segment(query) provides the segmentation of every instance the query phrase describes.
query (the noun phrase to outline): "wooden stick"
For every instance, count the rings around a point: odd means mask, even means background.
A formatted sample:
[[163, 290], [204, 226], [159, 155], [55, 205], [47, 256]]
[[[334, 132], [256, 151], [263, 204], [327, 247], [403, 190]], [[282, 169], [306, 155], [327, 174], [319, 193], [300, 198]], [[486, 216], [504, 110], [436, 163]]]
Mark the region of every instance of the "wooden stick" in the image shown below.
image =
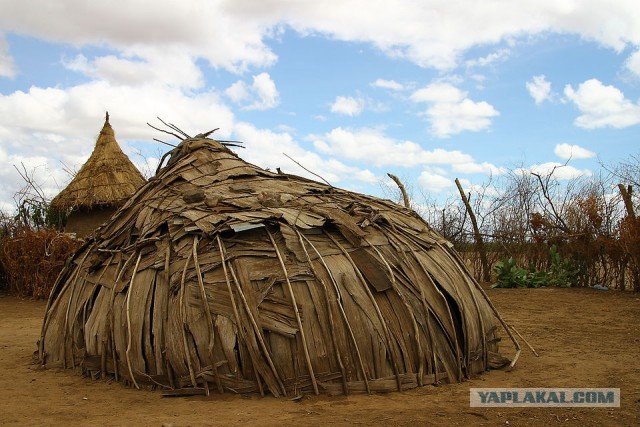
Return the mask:
[[350, 324], [342, 303], [342, 299], [338, 284], [326, 262], [316, 247], [305, 235], [301, 235], [303, 238], [311, 247], [317, 255], [319, 259], [326, 271], [334, 287], [339, 309], [350, 336], [352, 343], [355, 349], [361, 371], [363, 376], [363, 380], [368, 394], [371, 394], [371, 391], [367, 375], [356, 338]]
[[422, 386], [422, 378], [424, 371], [424, 352], [423, 352], [419, 337], [419, 329], [414, 316], [413, 310], [404, 294], [400, 290], [396, 282], [391, 266], [380, 251], [365, 238], [364, 239], [377, 254], [388, 270], [391, 278], [391, 284], [392, 288], [398, 295], [405, 306], [407, 313], [411, 320], [414, 331], [414, 337], [418, 351], [419, 357], [418, 363], [419, 365], [417, 382], [419, 386]]
[[[452, 328], [453, 337], [450, 336], [445, 326], [441, 322], [438, 316], [433, 316], [440, 324], [445, 337], [456, 354], [456, 361], [461, 359], [460, 349], [455, 324], [451, 310], [445, 296], [436, 284], [429, 271], [417, 255], [414, 253], [414, 257], [425, 275], [431, 286], [442, 299], [443, 304], [446, 308]], [[405, 236], [405, 238], [410, 241], [414, 241], [414, 237], [403, 229], [399, 229]], [[459, 381], [462, 381], [463, 377], [461, 364], [457, 362]], [[418, 243], [413, 243], [415, 244], [419, 246]]]
[[115, 338], [115, 314], [113, 308], [115, 301], [115, 292], [116, 286], [128, 264], [130, 260], [133, 260], [133, 252], [122, 265], [122, 258], [119, 259], [118, 264], [116, 278], [114, 281], [111, 291], [108, 315], [108, 324], [111, 343], [113, 363], [114, 365], [114, 374], [116, 381], [119, 381], [119, 371]]
[[166, 142], [158, 139], [156, 138], [151, 138], [155, 141], [161, 143], [165, 145], [170, 146], [174, 148], [177, 147], [176, 145], [169, 143]]
[[[40, 363], [45, 366], [46, 362], [46, 355], [44, 351], [44, 344], [46, 331], [48, 328], [53, 308], [56, 307], [60, 300], [60, 298], [54, 299], [54, 294], [58, 296], [62, 294], [72, 281], [66, 281], [59, 294], [55, 292], [60, 285], [64, 273], [67, 268], [64, 268], [58, 275], [50, 293], [45, 310], [45, 318], [43, 322], [40, 335], [40, 339], [38, 343], [38, 348]], [[66, 262], [64, 267], [68, 267], [70, 261]], [[88, 254], [90, 248], [86, 248]], [[77, 269], [74, 273], [76, 274]]]
[[[67, 302], [67, 306], [65, 311], [64, 324], [64, 330], [62, 343], [63, 363], [63, 368], [66, 369], [67, 367], [66, 362], [67, 356], [66, 352], [68, 332], [68, 321], [70, 310], [75, 292], [75, 284], [79, 275], [79, 266], [74, 273], [75, 273], [72, 281], [70, 281], [74, 283], [71, 287], [71, 294]], [[72, 361], [72, 366], [74, 366], [74, 356], [72, 351], [71, 357]], [[62, 300], [59, 297], [58, 300]]]
[[315, 394], [319, 396], [319, 392], [311, 361], [308, 346], [304, 332], [303, 327], [292, 286], [290, 282], [284, 261], [275, 241], [270, 231], [265, 228], [266, 231], [273, 246], [283, 272], [286, 283], [290, 294], [291, 300], [299, 330], [307, 366]]
[[242, 289], [240, 281], [237, 276], [233, 267], [229, 269], [234, 283], [237, 289], [246, 312], [261, 350], [262, 350], [269, 366], [273, 373], [278, 384], [282, 389], [284, 396], [286, 396], [286, 388], [280, 377], [273, 361], [271, 357], [270, 352], [264, 340], [262, 329], [258, 325], [256, 320], [251, 310], [250, 306]]
[[509, 325], [509, 326], [523, 341], [529, 348], [536, 357], [539, 357], [539, 355], [536, 351], [531, 345], [516, 329], [513, 325]]
[[319, 178], [331, 187], [333, 187], [328, 181], [321, 176], [313, 172], [305, 167], [301, 164], [285, 153], [283, 153], [284, 155], [295, 163], [306, 171]]
[[180, 140], [183, 140], [184, 138], [172, 132], [167, 131], [154, 126], [147, 122], [147, 125], [156, 130], [173, 136]]
[[[432, 331], [430, 323], [430, 314], [432, 311], [427, 301], [423, 284], [419, 281], [419, 277], [418, 273], [399, 244], [404, 243], [410, 247], [412, 256], [416, 259], [415, 248], [411, 248], [411, 244], [406, 241], [402, 236], [393, 234], [388, 234], [389, 242], [396, 247], [397, 252], [402, 255], [414, 276], [414, 279], [420, 292], [420, 296], [421, 304], [424, 310], [426, 326], [426, 330], [429, 342], [431, 354], [432, 370], [437, 379], [436, 354], [436, 346], [432, 335]], [[385, 231], [377, 224], [376, 228], [383, 232]], [[395, 238], [400, 242], [393, 242]], [[422, 378], [418, 383], [422, 382]]]
[[191, 361], [190, 351], [188, 345], [186, 334], [187, 323], [185, 317], [184, 303], [185, 283], [186, 275], [190, 260], [192, 256], [192, 252], [189, 252], [182, 274], [181, 279], [179, 302], [181, 322], [182, 324], [181, 331], [183, 344], [183, 348], [185, 352], [185, 357], [189, 371], [191, 381], [194, 388], [198, 388], [198, 384], [196, 379], [195, 374]]
[[622, 197], [628, 217], [635, 220], [636, 216], [634, 211], [632, 199], [632, 194], [633, 188], [630, 184], [626, 189], [622, 183], [618, 184], [618, 188]]
[[392, 344], [391, 335], [388, 329], [386, 322], [374, 297], [365, 279], [355, 263], [345, 248], [330, 234], [326, 230], [322, 230], [340, 250], [350, 263], [369, 298], [375, 310], [381, 324], [385, 337], [387, 347], [396, 379], [398, 391], [401, 391], [401, 380], [397, 362], [392, 349]]
[[[101, 341], [102, 345], [101, 350], [101, 378], [106, 378], [107, 371], [106, 368], [106, 351], [107, 343], [109, 338], [108, 335], [102, 337]], [[96, 286], [100, 286], [99, 284], [103, 277], [106, 271], [106, 267], [104, 267], [97, 281], [98, 285]], [[114, 255], [112, 254], [109, 258], [105, 265], [108, 266], [110, 265], [113, 259]]]
[[260, 392], [261, 397], [264, 397], [264, 391], [261, 380], [260, 375], [257, 370], [257, 369], [253, 363], [252, 366], [256, 379], [256, 382], [258, 386], [259, 394]]
[[[276, 380], [284, 395], [287, 395], [285, 387], [281, 380], [268, 350], [262, 336], [262, 333], [255, 320], [249, 306], [233, 268], [229, 269], [234, 283], [244, 305], [248, 317], [253, 328], [258, 342], [264, 354], [268, 364], [273, 373]], [[226, 251], [219, 235], [216, 235], [220, 249], [223, 262], [223, 267], [226, 275], [227, 273], [226, 262]], [[238, 323], [238, 328], [241, 329], [241, 323]]]
[[137, 382], [133, 373], [130, 357], [130, 352], [132, 341], [131, 325], [130, 310], [130, 296], [133, 285], [137, 272], [141, 258], [142, 252], [140, 251], [138, 255], [137, 259], [127, 291], [126, 300], [126, 309], [127, 331], [128, 338], [126, 351], [125, 353], [127, 366], [134, 386], [138, 389], [140, 388]]
[[[241, 327], [241, 321], [239, 313], [231, 285], [227, 269], [226, 262], [226, 258], [220, 237], [216, 235], [220, 256], [226, 283], [229, 294], [232, 307], [236, 321], [237, 329], [242, 338], [246, 341], [244, 331]], [[252, 363], [254, 374], [256, 378], [258, 386], [261, 396], [265, 395], [264, 394], [257, 370], [254, 363]]]
[[[172, 371], [169, 360], [165, 357], [166, 349], [166, 345], [165, 341], [166, 337], [167, 313], [168, 311], [165, 303], [164, 307], [161, 307], [162, 311], [162, 317], [161, 322], [163, 330], [161, 335], [157, 337], [154, 337], [160, 351], [155, 353], [157, 366], [165, 365], [166, 372], [171, 388], [175, 390], [175, 385]], [[164, 280], [165, 286], [170, 287], [170, 267], [171, 245], [171, 240], [167, 241], [164, 268]], [[168, 298], [168, 291], [167, 293], [167, 300]], [[156, 289], [158, 288], [156, 283]]]
[[386, 173], [396, 184], [400, 190], [403, 197], [404, 206], [409, 209], [410, 209], [410, 200], [406, 191], [405, 187], [401, 181], [396, 175], [390, 173]]
[[222, 395], [224, 392], [218, 373], [214, 353], [215, 331], [215, 327], [208, 302], [200, 267], [198, 260], [197, 247], [199, 241], [198, 236], [194, 236], [192, 251], [200, 291], [200, 295], [203, 302], [205, 313], [210, 334], [208, 346], [208, 351], [213, 365], [212, 369], [218, 390]]
[[[475, 282], [475, 280], [469, 271], [463, 268], [457, 257], [453, 257], [453, 263], [464, 278], [466, 275], [465, 283], [471, 294], [474, 305], [476, 310], [477, 318], [480, 324], [483, 355], [483, 365], [486, 369], [488, 365], [488, 350], [486, 342], [486, 329], [484, 323], [483, 317], [480, 311], [480, 307], [473, 287], [469, 284], [469, 280]], [[446, 253], [451, 253], [452, 249], [445, 249], [443, 245], [436, 241], [436, 245], [441, 248], [442, 251]]]
[[[75, 272], [75, 277], [67, 283], [74, 283], [71, 286], [71, 295], [68, 301], [65, 317], [64, 327], [63, 342], [63, 366], [66, 370], [66, 348], [68, 333], [68, 319], [73, 299], [76, 293], [76, 286], [80, 272], [80, 271], [90, 252], [89, 248], [82, 259]], [[72, 353], [71, 355], [72, 367], [75, 368], [75, 356], [73, 353], [73, 343], [72, 346]], [[58, 301], [62, 299], [59, 297]]]
[[462, 200], [469, 215], [472, 225], [477, 248], [479, 253], [482, 266], [482, 278], [485, 282], [489, 282], [491, 278], [490, 266], [486, 254], [486, 249], [477, 222], [476, 217], [473, 211], [466, 195], [457, 177], [455, 183], [459, 191]]
[[297, 228], [291, 227], [296, 233], [301, 246], [306, 256], [307, 262], [315, 277], [320, 283], [322, 286], [327, 306], [327, 310], [330, 326], [330, 332], [337, 362], [340, 368], [342, 376], [343, 390], [346, 396], [348, 393], [347, 378], [345, 369], [335, 336], [335, 323], [333, 317], [332, 309], [328, 293], [328, 287], [316, 270], [313, 264], [304, 242], [301, 234]]
[[[495, 306], [493, 304], [484, 290], [476, 280], [473, 280], [473, 282], [488, 304], [511, 339], [516, 349], [516, 352], [509, 367], [513, 368], [514, 367], [520, 355], [521, 351], [520, 345], [511, 332], [511, 331], [507, 324], [502, 317]], [[467, 268], [464, 262], [456, 251], [450, 250], [449, 252], [455, 256], [462, 267], [462, 268], [467, 269]], [[468, 274], [472, 277], [471, 273], [467, 270]]]

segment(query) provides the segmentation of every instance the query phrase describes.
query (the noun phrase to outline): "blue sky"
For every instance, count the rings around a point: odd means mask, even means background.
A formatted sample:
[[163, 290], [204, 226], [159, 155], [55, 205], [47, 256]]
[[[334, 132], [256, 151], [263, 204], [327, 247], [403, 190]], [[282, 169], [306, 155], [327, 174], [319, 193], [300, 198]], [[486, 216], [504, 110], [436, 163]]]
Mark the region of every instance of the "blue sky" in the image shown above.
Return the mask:
[[468, 189], [517, 166], [542, 172], [570, 160], [558, 173], [561, 179], [598, 174], [602, 163], [613, 163], [638, 153], [640, 114], [640, 10], [633, 1], [486, 1], [292, 1], [276, 0], [162, 1], [130, 0], [126, 5], [72, 0], [27, 5], [15, 0], [0, 1], [0, 208], [10, 212], [14, 206], [13, 196], [24, 184], [12, 165], [32, 170], [48, 196], [53, 196], [71, 179], [64, 169], [77, 170], [89, 155], [108, 109], [120, 145], [145, 172], [153, 169], [166, 147], [151, 141], [160, 134], [145, 125], [159, 116], [194, 134], [220, 126], [217, 136], [246, 142], [239, 155], [259, 166], [310, 176], [282, 153], [286, 154], [338, 186], [383, 197], [387, 171], [399, 176], [418, 193], [442, 200], [455, 192], [454, 179], [458, 176]]

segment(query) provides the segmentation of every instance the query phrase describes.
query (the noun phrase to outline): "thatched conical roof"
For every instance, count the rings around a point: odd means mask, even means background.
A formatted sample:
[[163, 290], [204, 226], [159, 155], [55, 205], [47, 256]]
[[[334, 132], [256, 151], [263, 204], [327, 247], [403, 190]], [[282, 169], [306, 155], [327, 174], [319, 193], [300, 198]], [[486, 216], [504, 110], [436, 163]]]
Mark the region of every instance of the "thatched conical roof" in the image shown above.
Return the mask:
[[291, 175], [273, 173], [247, 163], [218, 141], [198, 137], [186, 140], [173, 150], [167, 165], [141, 189], [76, 253], [53, 289], [45, 317], [39, 349], [42, 365], [76, 367], [92, 377], [110, 376], [135, 386], [158, 386], [178, 393], [253, 392], [292, 395], [303, 392], [353, 393], [401, 390], [426, 384], [460, 380], [505, 362], [498, 353], [497, 318], [486, 296], [452, 248], [415, 213], [389, 201], [354, 193]]
[[111, 206], [120, 206], [139, 188], [145, 183], [145, 179], [138, 170], [120, 148], [115, 138], [114, 131], [109, 122], [109, 114], [107, 113], [104, 125], [97, 139], [95, 147], [90, 157], [77, 173], [69, 184], [52, 200], [51, 205], [59, 210], [80, 209], [88, 210], [96, 206], [106, 207]]

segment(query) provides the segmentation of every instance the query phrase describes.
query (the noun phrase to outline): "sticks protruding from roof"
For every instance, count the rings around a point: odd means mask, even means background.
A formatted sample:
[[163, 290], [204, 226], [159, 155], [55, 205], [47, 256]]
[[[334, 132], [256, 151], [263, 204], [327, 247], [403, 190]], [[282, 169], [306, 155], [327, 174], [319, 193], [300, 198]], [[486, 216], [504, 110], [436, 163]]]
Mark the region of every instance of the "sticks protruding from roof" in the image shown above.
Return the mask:
[[[216, 131], [220, 129], [219, 127], [206, 132], [197, 134], [193, 137], [183, 131], [177, 126], [175, 124], [166, 122], [158, 116], [157, 118], [160, 122], [170, 130], [168, 130], [157, 127], [147, 122], [147, 125], [156, 130], [173, 136], [181, 141], [188, 139], [194, 139], [207, 138]], [[224, 140], [214, 139], [218, 142], [227, 147], [232, 147], [245, 148], [242, 141], [234, 140]], [[153, 138], [155, 141], [175, 147], [178, 146]]]

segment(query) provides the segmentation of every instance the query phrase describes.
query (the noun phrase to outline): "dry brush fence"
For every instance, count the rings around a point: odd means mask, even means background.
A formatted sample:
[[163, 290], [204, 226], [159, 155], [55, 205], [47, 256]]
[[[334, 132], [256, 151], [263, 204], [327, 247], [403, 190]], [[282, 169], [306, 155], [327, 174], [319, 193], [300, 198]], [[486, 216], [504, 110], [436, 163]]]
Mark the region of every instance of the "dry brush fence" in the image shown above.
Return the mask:
[[[522, 169], [516, 169], [499, 178], [494, 178], [481, 187], [458, 188], [460, 196], [450, 199], [444, 204], [431, 201], [426, 196], [420, 213], [435, 230], [454, 243], [477, 280], [490, 281], [488, 276], [499, 261], [511, 257], [522, 267], [535, 271], [545, 271], [551, 267], [550, 248], [555, 245], [563, 259], [572, 260], [579, 268], [577, 286], [604, 285], [611, 288], [640, 291], [640, 222], [636, 217], [633, 207], [638, 205], [638, 194], [633, 192], [634, 176], [627, 173], [631, 165], [626, 165], [625, 173], [613, 173], [607, 176], [585, 177], [563, 180], [558, 178], [560, 166], [545, 174], [530, 173]], [[640, 161], [635, 170], [640, 169]]]
[[79, 246], [79, 242], [66, 235], [51, 229], [43, 229], [36, 231], [26, 227], [21, 227], [13, 231], [12, 235], [5, 235], [0, 238], [0, 267], [4, 274], [5, 286], [12, 293], [20, 297], [47, 298], [58, 275], [64, 266], [67, 259]]

